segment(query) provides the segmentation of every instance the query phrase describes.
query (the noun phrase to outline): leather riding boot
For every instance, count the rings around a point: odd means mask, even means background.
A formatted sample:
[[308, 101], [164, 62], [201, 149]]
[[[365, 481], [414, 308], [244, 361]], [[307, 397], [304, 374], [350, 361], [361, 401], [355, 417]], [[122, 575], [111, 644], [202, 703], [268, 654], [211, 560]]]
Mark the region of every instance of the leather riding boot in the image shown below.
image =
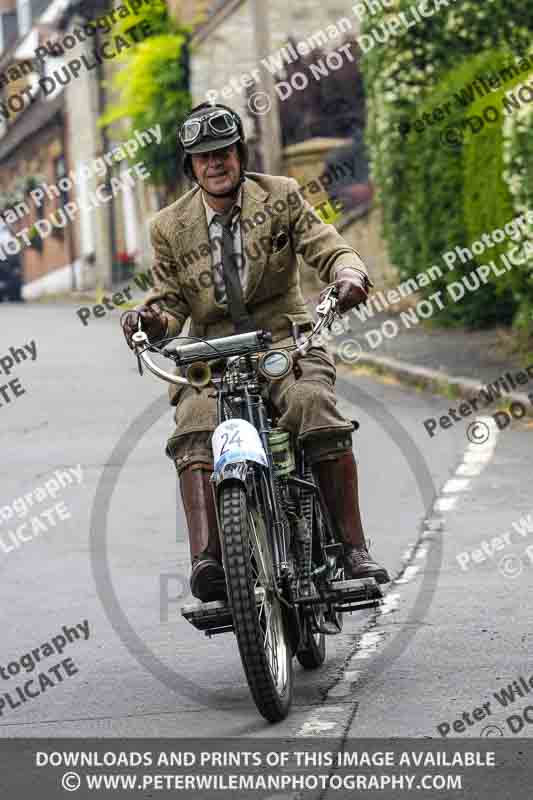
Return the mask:
[[366, 544], [362, 525], [359, 505], [357, 467], [352, 451], [342, 454], [334, 459], [316, 462], [313, 467], [338, 540], [344, 544], [344, 562], [346, 577], [353, 579], [372, 577], [379, 583], [385, 583], [390, 580], [387, 571], [371, 558]]
[[222, 558], [213, 495], [210, 483], [210, 471], [192, 465], [180, 473], [180, 490], [188, 528], [192, 568], [190, 582], [192, 595], [204, 602], [215, 600], [222, 600], [226, 598], [225, 574], [222, 565]]

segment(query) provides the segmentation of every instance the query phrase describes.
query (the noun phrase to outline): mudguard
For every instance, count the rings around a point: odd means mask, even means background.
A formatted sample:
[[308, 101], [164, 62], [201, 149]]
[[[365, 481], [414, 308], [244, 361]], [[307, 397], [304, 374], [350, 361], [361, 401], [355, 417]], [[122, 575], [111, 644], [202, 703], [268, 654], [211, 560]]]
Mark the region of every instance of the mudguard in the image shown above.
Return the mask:
[[212, 439], [212, 443], [214, 467], [213, 477], [216, 487], [225, 479], [236, 479], [245, 483], [248, 472], [248, 463], [252, 461], [268, 468], [268, 459], [259, 435], [255, 427], [247, 421], [239, 418], [223, 421], [215, 430]]

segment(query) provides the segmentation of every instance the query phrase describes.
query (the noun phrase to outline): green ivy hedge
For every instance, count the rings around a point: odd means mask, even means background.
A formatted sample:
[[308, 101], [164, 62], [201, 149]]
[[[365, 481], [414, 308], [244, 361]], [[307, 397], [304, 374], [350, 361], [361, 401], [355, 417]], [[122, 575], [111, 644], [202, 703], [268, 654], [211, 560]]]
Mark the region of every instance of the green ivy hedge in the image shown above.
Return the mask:
[[[133, 135], [134, 130], [142, 130], [161, 125], [161, 140], [158, 146], [144, 149], [143, 159], [150, 174], [150, 182], [160, 186], [164, 191], [166, 203], [173, 201], [183, 176], [182, 159], [176, 139], [176, 129], [191, 109], [191, 98], [188, 86], [188, 43], [190, 28], [175, 21], [171, 16], [164, 0], [151, 0], [150, 4], [142, 5], [133, 17], [117, 19], [112, 31], [114, 35], [123, 34], [135, 24], [143, 22], [149, 25], [151, 35], [139, 42], [117, 57], [115, 64], [121, 67], [113, 72], [107, 84], [111, 90], [108, 95], [108, 104], [100, 120], [101, 126], [111, 126], [122, 123], [114, 133], [117, 139]], [[122, 127], [124, 120], [127, 124], [127, 128]]]
[[[516, 215], [509, 188], [503, 178], [503, 132], [504, 116], [501, 103], [505, 93], [524, 79], [520, 75], [463, 107], [452, 98], [479, 77], [494, 74], [510, 64], [510, 54], [504, 51], [492, 51], [469, 59], [444, 76], [427, 101], [417, 109], [418, 119], [450, 102], [444, 120], [418, 133], [413, 127], [405, 139], [406, 167], [401, 195], [391, 202], [401, 203], [407, 211], [407, 228], [412, 234], [396, 257], [402, 276], [412, 276], [420, 271], [420, 262], [429, 265], [434, 262], [446, 271], [440, 288], [474, 269], [477, 265], [495, 261], [507, 251], [512, 241], [506, 240], [463, 264], [458, 258], [454, 269], [450, 271], [441, 258], [443, 253], [457, 246], [466, 247], [495, 228], [501, 228]], [[519, 305], [514, 294], [521, 279], [518, 268], [501, 277], [491, 276], [492, 280], [476, 292], [465, 296], [459, 304], [448, 304], [440, 314], [440, 322], [479, 326], [501, 322], [511, 323]], [[446, 137], [449, 132], [459, 145], [452, 147]], [[470, 132], [470, 125], [483, 126], [479, 132]]]
[[[516, 207], [508, 184], [504, 179], [505, 168], [504, 157], [504, 122], [508, 118], [503, 101], [507, 92], [516, 88], [527, 76], [522, 75], [507, 82], [503, 87], [476, 101], [470, 108], [470, 114], [483, 117], [484, 112], [491, 106], [490, 114], [493, 116], [492, 108], [499, 112], [499, 119], [493, 124], [486, 125], [481, 132], [470, 140], [464, 150], [465, 220], [470, 242], [479, 239], [485, 231], [501, 228], [520, 213]], [[497, 296], [504, 291], [511, 291], [513, 311], [517, 311], [520, 305], [519, 296], [522, 290], [524, 278], [524, 270], [516, 266], [502, 277], [494, 278], [495, 287]], [[497, 260], [502, 253], [507, 253], [513, 246], [513, 238], [507, 238], [502, 242], [476, 258], [478, 264], [487, 263], [488, 259]], [[493, 60], [500, 67], [509, 63], [509, 56], [503, 53]], [[529, 74], [533, 79], [533, 68]]]
[[[506, 119], [503, 128], [504, 138], [503, 142], [504, 178], [512, 197], [515, 212], [522, 214], [533, 208], [533, 104], [523, 106]], [[530, 335], [533, 330], [533, 224], [529, 224], [526, 238], [531, 245], [526, 262], [513, 277], [518, 280], [514, 290], [518, 306], [518, 310], [514, 320], [514, 326]]]
[[[442, 253], [459, 245], [465, 247], [482, 233], [500, 225], [516, 214], [511, 193], [503, 177], [503, 120], [485, 127], [481, 133], [466, 137], [464, 145], [456, 148], [443, 144], [443, 130], [494, 104], [497, 92], [476, 100], [465, 109], [452, 97], [481, 73], [496, 69], [518, 53], [525, 53], [530, 43], [533, 21], [528, 0], [485, 0], [483, 4], [450, 1], [449, 6], [382, 44], [377, 44], [361, 58], [369, 111], [367, 137], [372, 167], [372, 176], [383, 211], [383, 228], [392, 261], [398, 266], [402, 279], [414, 276], [435, 263], [447, 271], [440, 287], [458, 278], [461, 270], [470, 271], [477, 263], [471, 262], [450, 273], [441, 259]], [[495, 283], [445, 308], [439, 321], [453, 324], [480, 325], [510, 321], [521, 304], [510, 282]], [[444, 120], [418, 133], [413, 127], [413, 122], [451, 99], [451, 106]], [[368, 34], [373, 27], [408, 9], [411, 3], [399, 0], [393, 7], [365, 19], [361, 32]], [[424, 291], [428, 297], [438, 286], [434, 283]], [[486, 254], [479, 259], [486, 264]]]

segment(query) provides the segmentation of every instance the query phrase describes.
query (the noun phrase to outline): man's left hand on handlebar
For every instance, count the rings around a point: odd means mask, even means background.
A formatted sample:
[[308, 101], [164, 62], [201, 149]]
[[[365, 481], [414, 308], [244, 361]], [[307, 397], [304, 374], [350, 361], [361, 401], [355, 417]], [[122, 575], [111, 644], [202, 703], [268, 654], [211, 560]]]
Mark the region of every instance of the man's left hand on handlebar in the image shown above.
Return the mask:
[[[337, 298], [338, 302], [337, 309], [341, 314], [366, 302], [368, 295], [368, 288], [370, 284], [366, 275], [362, 272], [353, 268], [344, 267], [338, 270], [335, 276], [335, 286], [338, 292]], [[320, 301], [322, 301], [329, 286], [320, 293]]]

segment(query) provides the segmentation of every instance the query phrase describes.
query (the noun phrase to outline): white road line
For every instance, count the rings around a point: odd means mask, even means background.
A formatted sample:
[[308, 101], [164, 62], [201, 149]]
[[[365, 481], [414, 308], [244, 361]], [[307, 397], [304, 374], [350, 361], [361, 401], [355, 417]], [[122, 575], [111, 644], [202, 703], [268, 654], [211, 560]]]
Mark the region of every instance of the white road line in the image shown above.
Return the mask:
[[442, 487], [441, 492], [445, 494], [462, 492], [467, 490], [472, 482], [468, 479], [462, 479], [452, 478], [446, 482], [446, 484]]
[[420, 570], [420, 566], [416, 566], [410, 565], [405, 570], [402, 576], [396, 579], [393, 583], [400, 584], [405, 584], [411, 581], [416, 575]]
[[449, 498], [438, 498], [434, 504], [433, 509], [440, 512], [449, 511], [453, 509], [457, 503], [458, 497], [451, 497]]
[[380, 608], [380, 616], [382, 616], [391, 613], [396, 610], [399, 606], [400, 602], [400, 593], [391, 593], [386, 595]]
[[[341, 715], [344, 710], [343, 706], [333, 706], [330, 705], [322, 707], [311, 715], [311, 717], [305, 722], [296, 734], [296, 736], [303, 737], [323, 734], [333, 730], [339, 725], [338, 720], [341, 719]], [[329, 715], [338, 717], [332, 721], [323, 718]]]
[[[339, 680], [328, 692], [324, 705], [317, 709], [307, 721], [303, 723], [296, 736], [318, 736], [334, 729], [337, 723], [323, 718], [335, 710], [343, 710], [342, 706], [332, 706], [327, 704], [327, 698], [354, 697], [355, 686], [362, 672], [353, 669], [354, 663], [370, 659], [386, 641], [387, 635], [385, 631], [366, 631], [360, 638], [358, 648], [348, 661], [346, 668]], [[491, 436], [490, 441], [482, 445], [469, 444], [464, 453], [462, 462], [455, 471], [455, 475], [464, 478], [451, 478], [443, 485], [440, 495], [433, 504], [433, 511], [437, 513], [453, 510], [460, 498], [460, 493], [469, 491], [472, 481], [468, 479], [479, 476], [489, 463], [494, 452], [499, 433], [491, 417], [479, 417], [478, 420], [485, 423], [490, 429]], [[400, 577], [394, 580], [390, 586], [407, 584], [416, 577], [424, 566], [430, 543], [444, 527], [444, 520], [438, 516], [425, 519], [420, 539], [417, 543], [409, 543], [403, 557], [404, 563], [416, 560], [417, 564], [408, 564]], [[401, 592], [392, 592], [385, 595], [379, 610], [379, 618], [393, 612], [400, 606]], [[443, 494], [455, 496], [442, 497]]]
[[358, 671], [353, 670], [351, 671], [347, 671], [344, 673], [345, 679], [350, 681], [351, 683], [355, 683], [359, 677], [361, 673]]
[[475, 461], [471, 461], [467, 463], [462, 463], [457, 469], [455, 474], [462, 476], [475, 477], [479, 475], [482, 471], [484, 467], [484, 460], [475, 459]]

